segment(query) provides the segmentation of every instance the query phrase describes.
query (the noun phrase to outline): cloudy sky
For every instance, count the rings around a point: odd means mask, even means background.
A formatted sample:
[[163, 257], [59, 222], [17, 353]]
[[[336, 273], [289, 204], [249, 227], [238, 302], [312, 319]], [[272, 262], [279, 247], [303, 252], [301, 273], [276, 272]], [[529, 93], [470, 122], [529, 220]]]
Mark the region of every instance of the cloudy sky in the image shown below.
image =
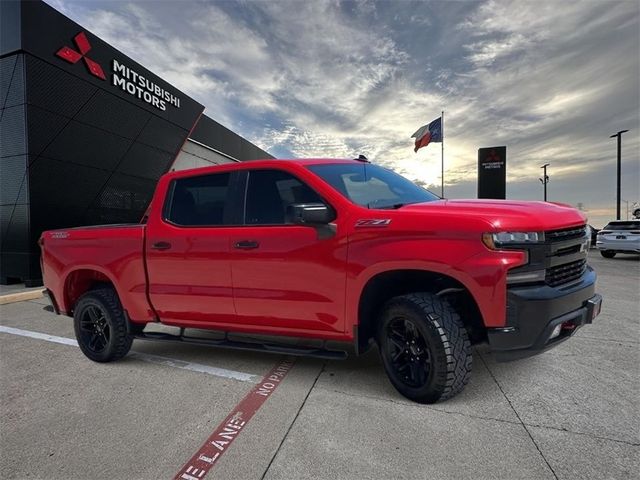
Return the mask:
[[475, 198], [477, 149], [484, 146], [508, 145], [507, 198], [542, 199], [541, 164], [550, 163], [549, 200], [581, 205], [597, 228], [615, 215], [615, 141], [608, 136], [624, 128], [631, 131], [623, 136], [622, 198], [632, 203], [640, 200], [640, 4], [636, 1], [495, 1], [483, 2], [343, 1], [163, 1], [99, 1], [47, 0], [51, 5], [205, 105], [207, 114], [278, 157], [350, 157], [360, 153], [440, 192], [440, 144], [432, 144], [414, 154], [411, 133], [445, 111], [445, 196]]

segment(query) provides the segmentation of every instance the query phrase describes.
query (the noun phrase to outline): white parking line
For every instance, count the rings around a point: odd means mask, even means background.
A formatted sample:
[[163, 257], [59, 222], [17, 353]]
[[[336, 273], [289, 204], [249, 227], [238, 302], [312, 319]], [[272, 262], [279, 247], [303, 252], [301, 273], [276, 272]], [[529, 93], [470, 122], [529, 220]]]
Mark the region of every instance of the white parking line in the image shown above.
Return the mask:
[[5, 333], [47, 341], [71, 346], [78, 346], [76, 339], [54, 336], [38, 332], [29, 331], [0, 325], [0, 332]]
[[[173, 359], [166, 357], [136, 352], [131, 352], [128, 357], [151, 363], [220, 377], [233, 379], [245, 382], [257, 383], [258, 376], [251, 374], [190, 362]], [[78, 346], [76, 339], [56, 336], [43, 333], [19, 329], [0, 325], [0, 333], [4, 333], [41, 340], [71, 346]]]

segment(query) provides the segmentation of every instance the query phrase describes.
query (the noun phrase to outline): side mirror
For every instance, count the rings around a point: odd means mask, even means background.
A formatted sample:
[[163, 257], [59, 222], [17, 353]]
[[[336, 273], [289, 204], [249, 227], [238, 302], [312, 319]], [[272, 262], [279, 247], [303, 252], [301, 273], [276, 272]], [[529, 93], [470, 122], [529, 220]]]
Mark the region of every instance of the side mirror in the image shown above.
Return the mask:
[[314, 225], [327, 224], [334, 220], [335, 216], [333, 210], [323, 203], [306, 203], [304, 204], [292, 204], [287, 207], [287, 217], [291, 223], [298, 224], [309, 224]]

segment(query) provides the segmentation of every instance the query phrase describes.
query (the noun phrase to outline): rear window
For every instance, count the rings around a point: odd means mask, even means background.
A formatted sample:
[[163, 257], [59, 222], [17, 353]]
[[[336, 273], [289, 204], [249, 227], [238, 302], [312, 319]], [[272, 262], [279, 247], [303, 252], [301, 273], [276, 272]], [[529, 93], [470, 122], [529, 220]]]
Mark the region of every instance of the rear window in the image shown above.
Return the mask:
[[622, 221], [618, 222], [612, 222], [606, 225], [603, 230], [640, 230], [640, 221]]
[[219, 174], [190, 177], [174, 180], [166, 212], [165, 218], [176, 225], [187, 226], [211, 226], [228, 224], [225, 218], [225, 207], [229, 190], [230, 173]]

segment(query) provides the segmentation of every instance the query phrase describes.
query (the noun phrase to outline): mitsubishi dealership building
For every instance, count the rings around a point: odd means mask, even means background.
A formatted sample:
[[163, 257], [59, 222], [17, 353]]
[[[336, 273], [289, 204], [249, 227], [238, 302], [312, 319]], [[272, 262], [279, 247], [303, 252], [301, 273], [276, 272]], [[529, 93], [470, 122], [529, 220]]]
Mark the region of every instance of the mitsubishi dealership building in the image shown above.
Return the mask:
[[41, 1], [4, 1], [0, 2], [0, 162], [0, 284], [19, 280], [35, 286], [40, 278], [38, 237], [43, 230], [95, 224], [139, 222], [151, 198], [158, 178], [169, 170], [272, 157], [267, 153], [203, 114], [204, 106], [91, 33], [91, 25], [80, 26]]

